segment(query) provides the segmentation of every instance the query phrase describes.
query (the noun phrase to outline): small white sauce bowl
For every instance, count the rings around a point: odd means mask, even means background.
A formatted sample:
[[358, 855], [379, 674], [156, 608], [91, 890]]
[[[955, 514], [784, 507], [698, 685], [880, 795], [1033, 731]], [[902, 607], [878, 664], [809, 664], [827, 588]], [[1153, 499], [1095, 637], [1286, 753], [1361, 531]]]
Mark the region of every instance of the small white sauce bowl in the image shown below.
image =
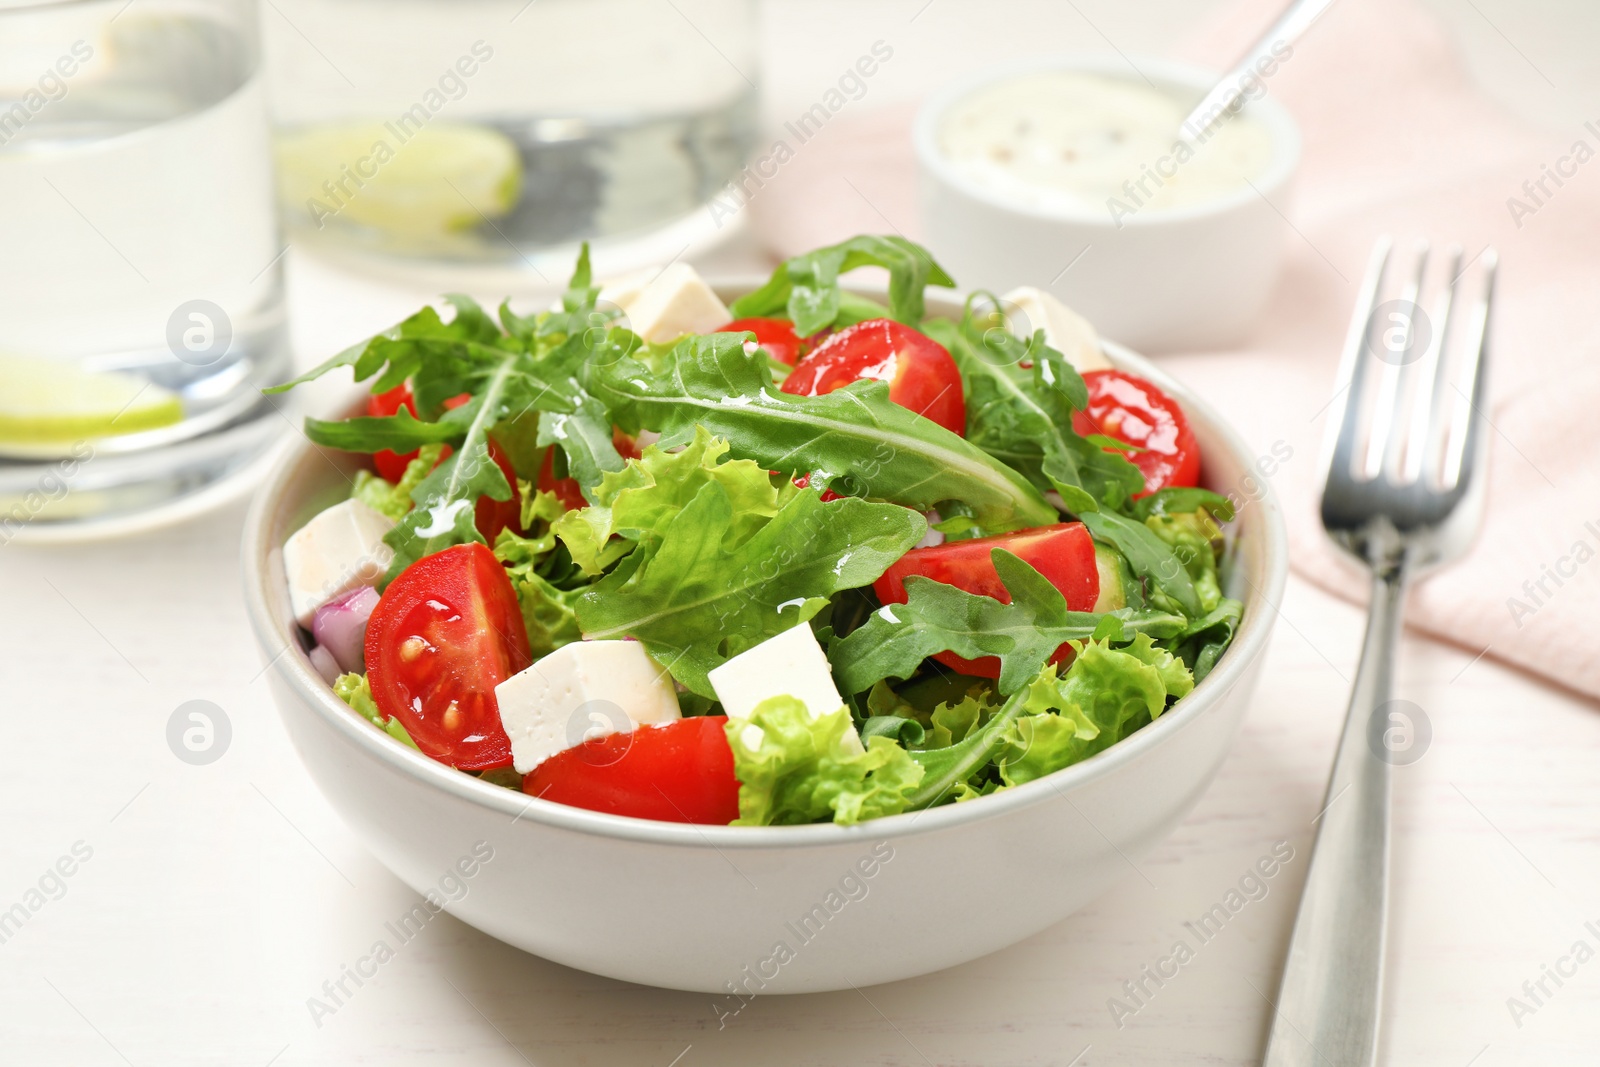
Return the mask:
[[[302, 651], [289, 603], [280, 546], [317, 511], [342, 499], [361, 458], [300, 443], [279, 463], [252, 504], [242, 549], [246, 605], [277, 709], [307, 771], [350, 829], [384, 865], [420, 894], [436, 893], [442, 875], [472, 869], [466, 893], [442, 901], [443, 909], [495, 938], [559, 963], [625, 981], [717, 994], [711, 1010], [730, 1013], [752, 995], [836, 990], [908, 978], [976, 959], [1047, 928], [1133, 873], [1132, 863], [1159, 844], [1196, 804], [1224, 759], [1256, 685], [1288, 565], [1282, 513], [1251, 449], [1192, 391], [1130, 351], [1106, 342], [1112, 363], [1147, 377], [1183, 405], [1201, 447], [1203, 484], [1242, 501], [1225, 570], [1226, 590], [1246, 605], [1237, 638], [1206, 679], [1158, 720], [1082, 763], [995, 795], [847, 827], [830, 824], [770, 827], [697, 826], [647, 821], [570, 807], [490, 785], [425, 757], [365, 722], [333, 693]], [[959, 318], [962, 295], [930, 291], [928, 313]], [[713, 286], [725, 302], [759, 287], [765, 278], [746, 278]]]
[[[1016, 202], [970, 178], [940, 150], [940, 129], [950, 109], [981, 88], [1028, 75], [1060, 70], [1138, 79], [1119, 58], [1071, 57], [1006, 65], [953, 84], [925, 102], [914, 123], [913, 138], [918, 161], [924, 239], [937, 258], [965, 286], [1003, 293], [1022, 284], [1044, 287], [1091, 322], [1102, 334], [1143, 351], [1222, 347], [1242, 340], [1263, 310], [1280, 271], [1285, 243], [1287, 203], [1300, 156], [1300, 134], [1288, 111], [1268, 95], [1247, 103], [1243, 112], [1265, 126], [1276, 148], [1264, 174], [1238, 191], [1204, 201], [1171, 208], [1144, 208], [1114, 220], [1110, 208], [1047, 208]], [[1169, 61], [1135, 57], [1136, 64], [1155, 85], [1197, 102], [1220, 76], [1213, 71]]]

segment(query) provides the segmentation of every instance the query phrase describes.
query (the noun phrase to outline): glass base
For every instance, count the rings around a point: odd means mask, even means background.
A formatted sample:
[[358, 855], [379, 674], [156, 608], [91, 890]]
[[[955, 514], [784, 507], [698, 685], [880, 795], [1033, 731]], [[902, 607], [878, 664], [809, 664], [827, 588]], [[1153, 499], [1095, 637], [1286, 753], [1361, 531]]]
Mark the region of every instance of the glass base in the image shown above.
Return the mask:
[[135, 452], [118, 453], [90, 441], [79, 442], [71, 455], [40, 461], [0, 460], [0, 543], [54, 543], [105, 539], [165, 527], [210, 511], [249, 493], [293, 437], [298, 413], [285, 410], [281, 401], [260, 398], [244, 415], [221, 427], [176, 443]]

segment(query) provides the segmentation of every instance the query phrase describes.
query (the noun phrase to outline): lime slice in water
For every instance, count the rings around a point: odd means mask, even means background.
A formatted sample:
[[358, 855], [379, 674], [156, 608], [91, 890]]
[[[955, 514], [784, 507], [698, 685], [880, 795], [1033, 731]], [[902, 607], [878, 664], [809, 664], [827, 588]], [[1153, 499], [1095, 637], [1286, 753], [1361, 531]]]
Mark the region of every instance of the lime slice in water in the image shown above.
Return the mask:
[[0, 446], [56, 444], [137, 432], [175, 424], [183, 419], [183, 407], [177, 395], [135, 374], [110, 371], [90, 372], [71, 363], [0, 354]]
[[275, 142], [279, 198], [288, 217], [319, 230], [337, 222], [355, 223], [398, 234], [435, 236], [463, 230], [508, 213], [517, 201], [523, 175], [517, 145], [497, 130], [474, 125], [435, 123], [416, 129], [399, 129], [395, 123], [365, 123], [314, 127], [278, 135]]

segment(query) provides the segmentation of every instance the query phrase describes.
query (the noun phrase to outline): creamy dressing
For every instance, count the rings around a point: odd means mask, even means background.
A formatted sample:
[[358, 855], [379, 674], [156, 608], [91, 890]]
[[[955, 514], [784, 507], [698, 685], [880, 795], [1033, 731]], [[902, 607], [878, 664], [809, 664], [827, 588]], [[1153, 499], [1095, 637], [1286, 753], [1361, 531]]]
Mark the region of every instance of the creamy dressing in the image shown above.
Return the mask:
[[1076, 71], [1051, 71], [1032, 74], [984, 87], [949, 108], [937, 133], [941, 152], [973, 181], [1004, 198], [1047, 210], [1111, 212], [1114, 220], [1141, 210], [1171, 208], [1217, 199], [1244, 188], [1266, 170], [1275, 153], [1271, 134], [1262, 123], [1242, 113], [1215, 125], [1204, 142], [1192, 147], [1178, 143], [1178, 129], [1194, 102], [1180, 93], [1124, 78]]

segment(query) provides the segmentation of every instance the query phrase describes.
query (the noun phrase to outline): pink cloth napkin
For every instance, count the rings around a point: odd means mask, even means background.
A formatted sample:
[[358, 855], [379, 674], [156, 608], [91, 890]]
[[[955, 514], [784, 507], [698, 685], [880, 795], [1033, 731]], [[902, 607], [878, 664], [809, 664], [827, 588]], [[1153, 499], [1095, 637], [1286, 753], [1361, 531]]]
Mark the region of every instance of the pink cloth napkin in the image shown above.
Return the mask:
[[[1288, 216], [1288, 262], [1270, 309], [1246, 345], [1234, 350], [1163, 355], [1161, 362], [1219, 408], [1263, 455], [1293, 451], [1272, 478], [1289, 514], [1292, 565], [1303, 576], [1351, 600], [1365, 599], [1365, 581], [1326, 545], [1316, 515], [1320, 452], [1336, 363], [1371, 247], [1380, 234], [1461, 243], [1470, 257], [1492, 242], [1502, 258], [1491, 354], [1488, 504], [1484, 529], [1468, 556], [1415, 587], [1407, 612], [1411, 626], [1590, 695], [1600, 697], [1600, 351], [1600, 259], [1592, 247], [1600, 229], [1600, 158], [1590, 159], [1539, 205], [1522, 188], [1582, 142], [1600, 154], [1600, 134], [1582, 126], [1553, 134], [1531, 130], [1475, 90], [1442, 24], [1412, 0], [1334, 6], [1313, 28], [1269, 82], [1269, 91], [1293, 112], [1304, 132], [1304, 159]], [[750, 203], [758, 228], [778, 253], [786, 255], [859, 232], [919, 233], [909, 108], [888, 108], [838, 117]], [[1232, 61], [1281, 5], [1280, 0], [1243, 0], [1186, 47], [1181, 57], [1220, 68]], [[1513, 217], [1509, 197], [1537, 208]]]

